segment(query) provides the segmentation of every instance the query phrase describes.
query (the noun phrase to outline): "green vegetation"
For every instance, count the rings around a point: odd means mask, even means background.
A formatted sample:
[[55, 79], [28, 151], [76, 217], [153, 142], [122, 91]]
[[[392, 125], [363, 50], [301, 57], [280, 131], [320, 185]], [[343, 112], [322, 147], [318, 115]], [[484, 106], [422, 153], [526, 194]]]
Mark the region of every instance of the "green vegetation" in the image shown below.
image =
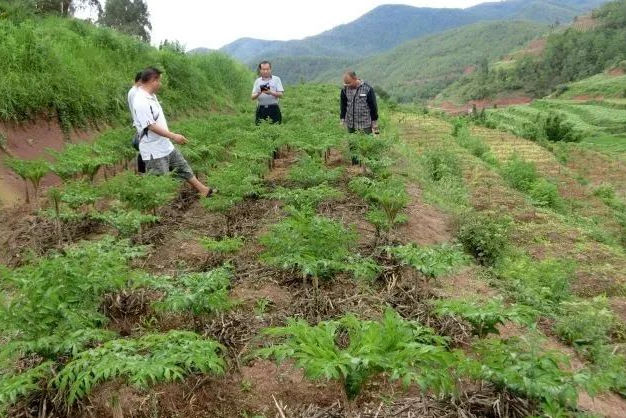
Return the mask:
[[188, 56], [168, 48], [158, 50], [133, 38], [77, 20], [54, 17], [34, 17], [23, 20], [0, 19], [0, 72], [4, 75], [0, 81], [0, 120], [20, 122], [37, 118], [43, 115], [58, 119], [66, 133], [72, 128], [93, 125], [127, 123], [129, 117], [126, 101], [126, 93], [137, 71], [149, 65], [159, 66], [165, 71], [163, 92], [159, 95], [171, 118], [197, 110], [210, 110], [216, 107], [231, 107], [247, 97], [251, 72], [220, 53]]
[[[595, 23], [591, 30], [581, 30], [574, 25], [564, 30], [556, 30], [547, 35], [545, 48], [538, 57], [525, 53], [511, 65], [486, 67], [486, 71], [477, 71], [462, 78], [442, 93], [443, 98], [464, 102], [468, 100], [488, 98], [506, 92], [522, 92], [539, 98], [555, 91], [557, 95], [562, 94], [566, 97], [574, 97], [579, 92], [583, 94], [602, 95], [606, 94], [610, 97], [623, 97], [623, 86], [617, 82], [605, 82], [607, 78], [596, 75], [620, 66], [626, 58], [626, 48], [621, 40], [626, 32], [626, 9], [622, 0], [605, 3], [592, 13]], [[580, 80], [595, 75], [589, 88], [578, 85], [570, 93], [567, 83]]]
[[461, 250], [460, 246], [444, 244], [427, 247], [419, 247], [414, 244], [410, 244], [402, 246], [394, 246], [386, 247], [387, 252], [400, 262], [403, 265], [408, 265], [428, 278], [437, 278], [449, 274], [462, 265], [467, 263], [468, 258]]
[[147, 335], [135, 340], [116, 340], [110, 341], [99, 347], [84, 352], [77, 356], [63, 368], [53, 381], [54, 386], [66, 397], [67, 403], [71, 405], [89, 394], [96, 385], [111, 379], [120, 378], [133, 385], [143, 388], [165, 381], [182, 380], [185, 375], [193, 373], [223, 374], [226, 364], [219, 354], [222, 347], [214, 341], [204, 339], [195, 333], [180, 331], [172, 331], [167, 334], [157, 334]]
[[[454, 385], [454, 375], [451, 371], [459, 363], [456, 354], [447, 350], [446, 341], [431, 330], [416, 322], [404, 320], [392, 310], [387, 310], [382, 321], [362, 321], [353, 316], [347, 316], [335, 321], [324, 321], [313, 327], [304, 321], [289, 318], [287, 326], [267, 329], [265, 333], [280, 341], [257, 352], [264, 357], [272, 357], [281, 362], [288, 359], [294, 359], [296, 367], [303, 368], [307, 377], [314, 379], [338, 380], [342, 382], [347, 397], [350, 401], [357, 397], [368, 380], [381, 373], [387, 373], [389, 380], [400, 380], [407, 386], [412, 383], [418, 384], [422, 390], [430, 390], [440, 393], [451, 393]], [[345, 346], [338, 345], [337, 340], [340, 331], [346, 332], [348, 341]]]

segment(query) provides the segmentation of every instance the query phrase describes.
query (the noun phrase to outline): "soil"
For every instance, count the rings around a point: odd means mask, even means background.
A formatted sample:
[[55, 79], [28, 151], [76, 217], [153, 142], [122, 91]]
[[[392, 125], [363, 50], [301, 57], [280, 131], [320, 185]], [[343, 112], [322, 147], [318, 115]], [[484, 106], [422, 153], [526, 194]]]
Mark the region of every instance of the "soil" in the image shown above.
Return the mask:
[[[51, 160], [50, 156], [46, 153], [46, 149], [61, 151], [68, 142], [79, 142], [91, 140], [98, 132], [89, 130], [85, 131], [73, 130], [67, 138], [64, 134], [57, 120], [46, 117], [36, 118], [36, 121], [19, 124], [4, 122], [0, 122], [0, 133], [7, 137], [7, 144], [4, 152], [12, 157], [32, 159], [42, 157]], [[24, 181], [0, 163], [0, 206], [13, 206], [25, 202]], [[48, 174], [42, 181], [42, 187], [59, 184], [61, 180], [53, 174]], [[32, 186], [28, 192], [33, 195]]]
[[492, 99], [472, 100], [464, 104], [459, 104], [448, 101], [445, 101], [436, 105], [429, 105], [429, 108], [441, 110], [451, 115], [461, 115], [470, 113], [475, 105], [477, 110], [479, 111], [486, 108], [492, 108], [496, 106], [500, 108], [509, 106], [527, 104], [532, 103], [532, 98], [528, 96], [523, 96], [519, 96], [505, 97]]

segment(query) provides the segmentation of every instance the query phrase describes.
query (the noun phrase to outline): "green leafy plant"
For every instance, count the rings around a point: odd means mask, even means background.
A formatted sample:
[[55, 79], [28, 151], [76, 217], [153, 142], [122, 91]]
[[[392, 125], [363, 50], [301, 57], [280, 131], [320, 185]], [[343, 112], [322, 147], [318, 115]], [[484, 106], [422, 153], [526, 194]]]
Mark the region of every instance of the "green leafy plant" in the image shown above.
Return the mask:
[[465, 248], [471, 254], [483, 265], [492, 265], [504, 254], [509, 243], [508, 230], [508, 224], [505, 220], [496, 218], [492, 215], [474, 212], [469, 212], [461, 216], [459, 221], [460, 225], [458, 238]]
[[269, 233], [263, 236], [260, 241], [265, 248], [262, 258], [266, 263], [286, 269], [299, 269], [305, 280], [307, 276], [312, 276], [315, 285], [318, 278], [328, 278], [334, 273], [340, 271], [351, 271], [355, 273], [367, 273], [364, 278], [370, 278], [375, 277], [378, 269], [372, 261], [352, 255], [351, 250], [356, 246], [357, 236], [354, 230], [346, 228], [342, 223], [316, 215], [307, 211], [299, 211], [293, 210], [289, 217], [272, 227]]
[[410, 266], [428, 278], [436, 278], [446, 275], [450, 273], [460, 266], [468, 262], [468, 257], [463, 253], [462, 248], [458, 245], [443, 244], [434, 246], [422, 247], [417, 246], [413, 243], [401, 246], [389, 246], [384, 249], [403, 265]]
[[324, 183], [332, 183], [337, 181], [342, 174], [343, 170], [341, 167], [330, 169], [326, 168], [322, 161], [307, 155], [299, 159], [301, 160], [292, 167], [288, 174], [288, 179], [304, 186], [315, 186]]
[[[15, 158], [8, 158], [4, 160], [4, 164], [26, 182], [29, 181], [33, 187], [36, 201], [39, 194], [40, 183], [44, 176], [50, 172], [50, 163], [42, 159], [27, 160]], [[25, 184], [25, 192], [27, 203], [29, 200], [27, 186]]]
[[219, 354], [223, 347], [214, 341], [208, 340], [192, 332], [171, 331], [166, 334], [152, 334], [136, 339], [110, 341], [97, 348], [85, 351], [79, 354], [60, 371], [52, 383], [66, 399], [67, 403], [71, 405], [89, 394], [96, 385], [108, 380], [119, 378], [132, 385], [142, 388], [146, 388], [157, 383], [183, 379], [186, 374], [199, 373], [223, 374], [226, 364]]
[[534, 163], [527, 161], [515, 154], [502, 168], [502, 174], [504, 179], [514, 188], [523, 192], [528, 192], [532, 187], [540, 178], [536, 170]]
[[428, 149], [422, 156], [422, 162], [428, 176], [434, 181], [439, 181], [447, 177], [458, 178], [462, 176], [462, 169], [457, 157], [451, 151], [444, 149]]
[[582, 139], [582, 135], [574, 129], [574, 128], [570, 123], [566, 122], [561, 114], [554, 112], [556, 113], [551, 113], [546, 117], [544, 125], [544, 130], [546, 138], [551, 141], [578, 142]]
[[293, 206], [297, 209], [302, 209], [306, 207], [315, 208], [323, 201], [340, 199], [344, 196], [342, 192], [335, 188], [328, 186], [325, 182], [319, 185], [304, 189], [300, 188], [290, 189], [282, 187], [278, 187], [270, 193], [265, 196], [268, 198], [281, 200], [287, 205]]
[[[264, 330], [265, 334], [280, 341], [272, 346], [258, 350], [257, 354], [265, 358], [271, 357], [280, 362], [287, 359], [294, 359], [296, 367], [303, 368], [306, 376], [312, 379], [329, 379], [342, 381], [347, 399], [354, 400], [369, 379], [381, 373], [386, 373], [390, 380], [401, 380], [406, 386], [416, 382], [423, 390], [431, 390], [438, 393], [450, 393], [454, 386], [454, 370], [459, 360], [456, 353], [448, 351], [445, 339], [436, 335], [432, 330], [416, 322], [404, 320], [394, 310], [388, 309], [380, 321], [364, 321], [350, 315], [335, 321], [324, 321], [313, 327], [304, 321], [289, 318], [285, 327], [271, 328]], [[348, 338], [345, 343], [339, 343], [344, 338]]]
[[5, 416], [7, 409], [21, 398], [27, 397], [34, 392], [41, 390], [41, 386], [42, 382], [50, 377], [52, 373], [52, 362], [45, 362], [22, 373], [14, 374], [4, 374], [0, 375], [0, 416]]
[[585, 346], [608, 343], [610, 332], [615, 322], [614, 316], [607, 301], [606, 297], [601, 296], [588, 300], [581, 300], [563, 301], [558, 306], [559, 314], [554, 325], [555, 332], [567, 343], [581, 349]]
[[513, 256], [502, 259], [495, 271], [497, 276], [513, 298], [518, 302], [535, 308], [544, 314], [554, 314], [560, 303], [571, 298], [570, 286], [575, 270], [575, 265], [572, 261], [549, 259], [539, 261], [523, 256]]
[[131, 172], [125, 172], [109, 180], [104, 186], [105, 192], [110, 196], [115, 197], [133, 209], [144, 212], [149, 211], [155, 211], [158, 207], [163, 205], [173, 199], [179, 187], [179, 183], [174, 177], [167, 175], [145, 175], [141, 176]]
[[[376, 180], [365, 177], [355, 177], [349, 184], [350, 189], [371, 203], [375, 204], [384, 213], [386, 221], [383, 225], [385, 230], [390, 231], [394, 225], [401, 223], [400, 212], [410, 202], [410, 197], [406, 191], [404, 186], [404, 182], [398, 177], [392, 177], [382, 180]], [[373, 218], [375, 224], [379, 223], [378, 219]]]
[[68, 205], [71, 209], [76, 210], [85, 205], [92, 205], [96, 202], [102, 192], [92, 184], [84, 180], [78, 180], [76, 181], [67, 181], [64, 185], [62, 189], [60, 200]]
[[223, 238], [219, 240], [209, 237], [205, 237], [200, 240], [201, 244], [210, 252], [225, 253], [233, 253], [239, 251], [244, 245], [244, 237]]
[[93, 329], [106, 322], [106, 318], [98, 311], [103, 294], [123, 287], [130, 276], [130, 270], [127, 264], [130, 259], [142, 254], [142, 248], [134, 248], [126, 241], [115, 241], [109, 237], [95, 243], [91, 243], [67, 249], [63, 255], [59, 254], [37, 260], [31, 264], [11, 271], [1, 280], [12, 289], [12, 297], [0, 306], [0, 321], [3, 325], [3, 332], [14, 340], [33, 340], [55, 334], [65, 334], [83, 329]]
[[498, 339], [492, 338], [481, 340], [473, 347], [477, 363], [468, 369], [470, 376], [492, 382], [498, 386], [539, 401], [546, 405], [558, 405], [571, 408], [575, 407], [578, 396], [579, 386], [587, 380], [589, 376], [582, 372], [573, 373], [564, 368], [569, 364], [567, 356], [557, 351], [547, 351], [542, 349], [537, 338], [530, 336], [524, 336], [505, 339]]
[[233, 304], [228, 295], [232, 273], [230, 269], [223, 267], [206, 272], [185, 274], [173, 279], [169, 277], [154, 278], [145, 283], [149, 287], [163, 292], [161, 299], [153, 303], [155, 310], [163, 312], [176, 312], [180, 313], [190, 311], [195, 315], [224, 311], [228, 310]]
[[450, 299], [444, 300], [437, 300], [433, 302], [435, 309], [437, 315], [457, 316], [467, 321], [472, 325], [474, 334], [483, 339], [489, 333], [499, 334], [498, 325], [502, 325], [508, 321], [529, 326], [534, 323], [538, 315], [537, 311], [524, 305], [514, 304], [506, 307], [501, 299], [491, 299], [486, 302], [480, 303], [474, 300]]
[[143, 213], [136, 209], [126, 210], [122, 209], [118, 206], [113, 206], [111, 210], [100, 213], [93, 213], [89, 216], [93, 219], [101, 221], [116, 229], [120, 237], [130, 237], [134, 234], [141, 233], [143, 226], [149, 224], [157, 222], [159, 217], [152, 215]]

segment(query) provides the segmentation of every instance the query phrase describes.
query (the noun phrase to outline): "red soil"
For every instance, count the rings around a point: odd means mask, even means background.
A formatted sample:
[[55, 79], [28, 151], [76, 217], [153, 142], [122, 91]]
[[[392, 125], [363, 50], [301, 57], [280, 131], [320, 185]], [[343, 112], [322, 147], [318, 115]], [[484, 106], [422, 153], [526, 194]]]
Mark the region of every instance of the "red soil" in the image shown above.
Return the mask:
[[[7, 139], [6, 149], [0, 152], [0, 156], [4, 157], [8, 156], [12, 157], [34, 159], [40, 157], [51, 159], [45, 151], [46, 149], [61, 150], [69, 140], [65, 139], [60, 126], [56, 120], [44, 119], [40, 119], [36, 121], [23, 124], [17, 124], [6, 122], [0, 122], [0, 131]], [[24, 183], [20, 178], [2, 164], [0, 164], [0, 206], [12, 206], [24, 202]], [[70, 134], [69, 142], [90, 140], [95, 132], [88, 132], [75, 131]], [[61, 181], [54, 175], [50, 174], [43, 179], [42, 186], [48, 186], [57, 184]], [[29, 193], [32, 197], [32, 189]]]

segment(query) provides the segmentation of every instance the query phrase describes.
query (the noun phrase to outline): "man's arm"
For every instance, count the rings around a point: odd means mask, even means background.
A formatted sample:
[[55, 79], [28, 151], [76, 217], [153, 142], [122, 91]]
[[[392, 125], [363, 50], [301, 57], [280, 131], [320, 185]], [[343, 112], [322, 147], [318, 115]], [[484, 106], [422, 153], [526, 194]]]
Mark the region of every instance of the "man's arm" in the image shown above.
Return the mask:
[[377, 104], [376, 97], [373, 87], [372, 89], [371, 86], [366, 99], [370, 112], [370, 114], [373, 126], [375, 126], [379, 116], [378, 113], [378, 109]]
[[154, 123], [147, 126], [147, 129], [151, 131], [160, 136], [168, 138], [174, 142], [178, 144], [186, 144], [188, 141], [186, 137], [180, 134], [174, 133], [159, 126], [155, 123]]
[[346, 119], [345, 118], [347, 110], [347, 97], [345, 93], [344, 89], [341, 89], [340, 96], [340, 118], [342, 121]]

